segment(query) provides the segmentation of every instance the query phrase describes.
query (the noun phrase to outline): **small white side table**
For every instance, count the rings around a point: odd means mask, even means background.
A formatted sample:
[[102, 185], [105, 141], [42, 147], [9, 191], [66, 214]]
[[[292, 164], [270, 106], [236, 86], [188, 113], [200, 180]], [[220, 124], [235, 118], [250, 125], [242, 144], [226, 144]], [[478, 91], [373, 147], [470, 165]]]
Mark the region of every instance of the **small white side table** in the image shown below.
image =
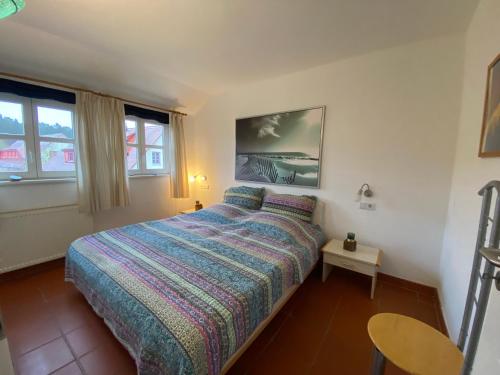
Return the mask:
[[373, 300], [376, 285], [378, 268], [380, 267], [382, 251], [379, 249], [357, 244], [357, 248], [355, 252], [348, 251], [343, 249], [343, 241], [335, 239], [331, 239], [322, 249], [323, 255], [323, 264], [322, 281], [325, 282], [329, 275], [334, 265], [342, 268], [347, 269], [373, 277], [372, 278], [371, 295], [370, 295]]

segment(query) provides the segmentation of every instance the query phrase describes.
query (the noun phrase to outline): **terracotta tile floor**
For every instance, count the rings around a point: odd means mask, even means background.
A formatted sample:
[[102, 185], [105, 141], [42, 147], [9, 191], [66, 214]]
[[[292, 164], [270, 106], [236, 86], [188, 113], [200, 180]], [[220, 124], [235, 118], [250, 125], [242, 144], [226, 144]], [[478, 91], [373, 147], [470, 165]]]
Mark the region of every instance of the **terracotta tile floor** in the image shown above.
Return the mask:
[[[318, 267], [282, 310], [232, 368], [229, 374], [325, 374], [354, 375], [369, 374], [372, 348], [366, 329], [368, 319], [374, 314], [380, 312], [395, 312], [413, 316], [441, 330], [438, 304], [433, 294], [425, 289], [396, 282], [390, 279], [379, 281], [374, 300], [369, 299], [370, 281], [367, 277], [335, 268], [326, 283], [322, 283]], [[81, 294], [70, 284], [63, 282], [64, 271], [63, 266], [60, 262], [51, 269], [0, 284], [0, 305], [16, 374], [89, 374], [123, 375], [135, 373], [135, 365], [128, 353], [114, 338], [101, 319], [95, 314]], [[386, 374], [404, 374], [400, 370], [388, 363]]]

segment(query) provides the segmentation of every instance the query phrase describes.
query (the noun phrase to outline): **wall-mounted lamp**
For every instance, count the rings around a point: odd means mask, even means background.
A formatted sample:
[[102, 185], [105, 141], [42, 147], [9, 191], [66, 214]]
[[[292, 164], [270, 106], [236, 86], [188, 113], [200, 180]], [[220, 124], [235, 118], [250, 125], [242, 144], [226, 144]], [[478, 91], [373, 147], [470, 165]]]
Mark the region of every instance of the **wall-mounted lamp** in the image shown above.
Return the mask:
[[207, 181], [207, 176], [203, 175], [193, 175], [189, 176], [189, 182], [193, 183], [194, 182], [198, 180], [199, 181], [203, 181], [201, 182]]
[[360, 200], [363, 195], [366, 197], [371, 197], [373, 196], [373, 192], [370, 188], [369, 184], [365, 183], [360, 187], [360, 188], [358, 191], [358, 197]]

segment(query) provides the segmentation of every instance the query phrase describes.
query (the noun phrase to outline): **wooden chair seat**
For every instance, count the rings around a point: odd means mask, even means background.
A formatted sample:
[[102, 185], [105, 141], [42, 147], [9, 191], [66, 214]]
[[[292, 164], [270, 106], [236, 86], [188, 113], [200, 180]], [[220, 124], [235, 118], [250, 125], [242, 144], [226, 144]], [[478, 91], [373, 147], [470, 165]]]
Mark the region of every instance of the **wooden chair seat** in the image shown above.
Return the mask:
[[385, 358], [375, 358], [372, 374], [382, 374], [384, 369], [384, 362], [386, 358], [403, 370], [411, 374], [426, 375], [459, 375], [463, 362], [463, 354], [449, 338], [434, 328], [418, 320], [402, 315], [390, 313], [382, 313], [372, 316], [368, 323], [368, 333], [377, 351], [376, 356], [381, 355]]

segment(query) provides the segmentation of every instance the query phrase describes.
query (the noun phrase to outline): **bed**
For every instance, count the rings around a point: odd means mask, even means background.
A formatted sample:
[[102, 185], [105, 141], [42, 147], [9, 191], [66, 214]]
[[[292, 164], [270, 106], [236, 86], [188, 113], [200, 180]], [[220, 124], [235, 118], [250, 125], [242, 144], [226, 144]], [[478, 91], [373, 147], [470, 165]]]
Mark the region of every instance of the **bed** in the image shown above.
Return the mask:
[[246, 209], [231, 204], [217, 204], [204, 210], [160, 220], [130, 225], [85, 236], [72, 243], [66, 257], [66, 280], [74, 283], [97, 313], [101, 316], [117, 338], [127, 349], [135, 360], [139, 374], [219, 374], [225, 372], [307, 276], [319, 258], [319, 249], [325, 239], [318, 226], [282, 215]]

